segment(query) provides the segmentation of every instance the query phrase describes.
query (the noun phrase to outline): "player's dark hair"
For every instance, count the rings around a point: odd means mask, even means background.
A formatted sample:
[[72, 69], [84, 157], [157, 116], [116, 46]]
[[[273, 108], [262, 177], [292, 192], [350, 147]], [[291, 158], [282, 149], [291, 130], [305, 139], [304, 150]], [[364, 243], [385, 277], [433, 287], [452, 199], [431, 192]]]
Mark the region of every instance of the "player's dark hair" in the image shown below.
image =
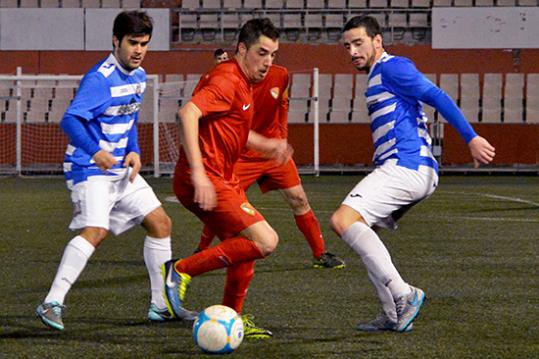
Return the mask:
[[133, 10], [135, 11], [124, 11], [117, 15], [114, 21], [113, 28], [113, 35], [121, 42], [124, 36], [127, 35], [142, 36], [147, 35], [152, 36], [153, 26], [152, 18], [144, 11]]
[[248, 21], [241, 27], [238, 40], [238, 44], [243, 42], [248, 50], [253, 45], [258, 41], [260, 36], [263, 35], [269, 38], [274, 41], [278, 40], [280, 36], [279, 30], [277, 29], [269, 18], [256, 18]]
[[225, 53], [225, 50], [221, 49], [223, 48], [219, 48], [215, 50], [213, 54], [214, 58], [217, 59], [217, 58]]
[[342, 31], [343, 33], [351, 29], [363, 27], [370, 38], [374, 38], [377, 35], [381, 35], [382, 33], [381, 28], [376, 18], [366, 15], [358, 15], [360, 16], [355, 16], [348, 20], [344, 27]]

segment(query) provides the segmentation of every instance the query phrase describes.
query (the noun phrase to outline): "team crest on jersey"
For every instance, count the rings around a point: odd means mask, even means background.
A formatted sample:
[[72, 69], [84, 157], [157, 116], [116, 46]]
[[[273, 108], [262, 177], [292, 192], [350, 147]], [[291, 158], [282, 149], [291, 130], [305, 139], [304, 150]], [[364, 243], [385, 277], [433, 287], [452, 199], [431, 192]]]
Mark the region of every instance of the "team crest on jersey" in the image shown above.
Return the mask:
[[276, 99], [277, 99], [279, 95], [279, 91], [280, 92], [278, 87], [274, 87], [270, 89], [270, 93], [273, 98]]
[[243, 211], [249, 215], [253, 216], [256, 214], [256, 210], [254, 208], [250, 203], [246, 202], [245, 202], [241, 204], [240, 207]]

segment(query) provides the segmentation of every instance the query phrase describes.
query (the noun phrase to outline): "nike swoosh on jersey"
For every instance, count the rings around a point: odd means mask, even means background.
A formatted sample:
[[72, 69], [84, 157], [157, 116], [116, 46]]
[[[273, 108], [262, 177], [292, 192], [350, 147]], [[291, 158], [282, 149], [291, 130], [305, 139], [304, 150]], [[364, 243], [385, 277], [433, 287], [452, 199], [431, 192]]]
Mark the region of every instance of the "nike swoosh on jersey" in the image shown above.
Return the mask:
[[251, 104], [247, 104], [242, 106], [243, 111], [245, 111], [249, 109]]
[[350, 197], [361, 197], [359, 198], [363, 197], [359, 194], [351, 194]]

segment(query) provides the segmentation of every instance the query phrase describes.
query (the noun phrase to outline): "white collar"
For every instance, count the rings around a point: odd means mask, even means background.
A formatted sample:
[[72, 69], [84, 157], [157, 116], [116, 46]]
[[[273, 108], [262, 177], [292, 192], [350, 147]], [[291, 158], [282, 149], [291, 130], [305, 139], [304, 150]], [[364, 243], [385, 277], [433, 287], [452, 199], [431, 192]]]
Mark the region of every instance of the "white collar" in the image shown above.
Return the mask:
[[134, 75], [138, 68], [131, 71], [126, 70], [119, 62], [115, 56], [114, 53], [111, 53], [108, 58], [107, 61], [112, 63], [123, 73], [130, 76]]

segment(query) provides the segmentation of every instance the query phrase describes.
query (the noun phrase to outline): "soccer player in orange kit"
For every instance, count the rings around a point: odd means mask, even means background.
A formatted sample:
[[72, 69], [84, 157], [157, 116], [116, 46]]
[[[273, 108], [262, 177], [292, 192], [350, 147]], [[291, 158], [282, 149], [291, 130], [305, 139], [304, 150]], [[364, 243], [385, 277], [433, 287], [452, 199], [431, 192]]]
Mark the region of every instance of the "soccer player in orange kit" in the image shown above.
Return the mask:
[[[314, 259], [313, 266], [319, 268], [344, 268], [345, 264], [343, 260], [331, 253], [325, 251], [325, 245], [318, 220], [310, 206], [301, 182], [295, 162], [291, 159], [284, 164], [280, 165], [263, 154], [251, 149], [245, 149], [234, 166], [234, 174], [239, 178], [241, 188], [245, 191], [256, 181], [263, 193], [273, 190], [279, 190], [291, 208], [298, 228], [303, 234], [311, 249]], [[288, 140], [288, 95], [289, 75], [286, 68], [272, 64], [264, 80], [253, 85], [253, 100], [254, 112], [251, 130], [256, 132], [268, 138]], [[209, 227], [205, 225], [197, 251], [203, 250], [208, 248], [214, 236]]]
[[[292, 152], [286, 141], [281, 139], [269, 139], [250, 130], [253, 114], [252, 83], [260, 82], [268, 73], [279, 46], [279, 33], [268, 18], [248, 20], [241, 28], [235, 58], [218, 65], [202, 78], [190, 102], [180, 109], [179, 114], [181, 121], [181, 154], [175, 170], [173, 185], [175, 193], [181, 203], [203, 221], [222, 240], [218, 245], [183, 259], [167, 261], [161, 268], [165, 281], [164, 291], [168, 310], [180, 319], [190, 315], [184, 307], [186, 291], [192, 277], [226, 266], [227, 272], [223, 303], [241, 313], [245, 296], [254, 272], [255, 260], [263, 258], [272, 253], [278, 244], [278, 235], [261, 215], [248, 201], [233, 172], [233, 167], [245, 147], [256, 150], [282, 164], [289, 160]], [[244, 333], [246, 338], [262, 339], [271, 337], [272, 332], [255, 326], [251, 319], [244, 317]]]

